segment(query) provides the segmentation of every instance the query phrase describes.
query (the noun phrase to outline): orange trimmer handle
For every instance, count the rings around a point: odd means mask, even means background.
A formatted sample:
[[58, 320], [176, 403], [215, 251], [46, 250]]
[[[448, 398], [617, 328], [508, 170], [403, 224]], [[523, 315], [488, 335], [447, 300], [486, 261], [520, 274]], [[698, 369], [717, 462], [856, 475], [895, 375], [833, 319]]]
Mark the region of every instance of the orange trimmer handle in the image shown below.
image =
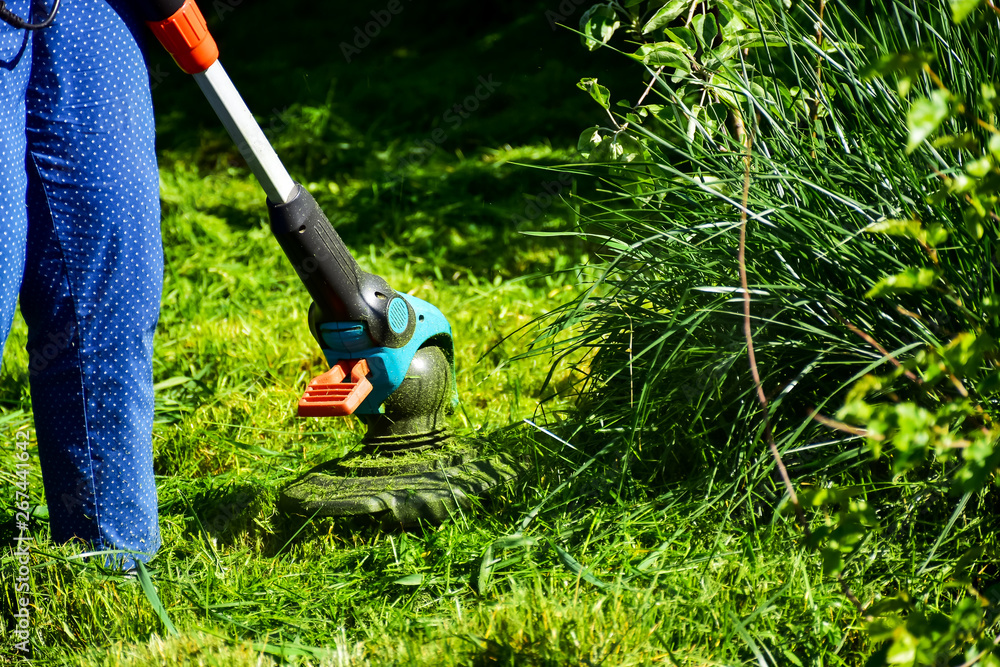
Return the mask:
[[138, 3], [151, 30], [182, 70], [190, 74], [195, 74], [205, 71], [218, 59], [219, 53], [215, 40], [208, 31], [206, 20], [194, 0], [144, 0]]

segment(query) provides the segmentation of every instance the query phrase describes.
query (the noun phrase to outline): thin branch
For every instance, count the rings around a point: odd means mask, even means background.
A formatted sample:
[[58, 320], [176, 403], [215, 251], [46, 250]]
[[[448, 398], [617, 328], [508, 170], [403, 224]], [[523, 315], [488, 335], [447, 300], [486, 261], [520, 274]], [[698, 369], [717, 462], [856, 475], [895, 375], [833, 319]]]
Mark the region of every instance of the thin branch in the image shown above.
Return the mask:
[[[735, 118], [737, 137], [745, 147], [744, 162], [745, 167], [742, 200], [740, 233], [738, 255], [739, 270], [743, 299], [744, 332], [747, 345], [750, 368], [764, 420], [764, 434], [770, 451], [796, 514], [796, 518], [807, 540], [812, 534], [802, 506], [798, 498], [773, 436], [770, 424], [768, 400], [762, 386], [756, 361], [752, 335], [750, 297], [746, 265], [746, 239], [753, 136], [746, 131], [741, 114], [737, 111]], [[837, 572], [837, 579], [843, 594], [847, 598], [866, 621], [871, 621], [873, 617], [857, 597], [841, 573]]]
[[755, 356], [752, 334], [750, 295], [745, 259], [746, 252], [747, 216], [750, 181], [753, 137], [746, 130], [741, 113], [735, 112], [734, 119], [738, 139], [745, 147], [744, 162], [745, 169], [740, 217], [740, 229], [738, 255], [739, 273], [743, 297], [744, 332], [748, 350], [749, 364], [758, 399], [762, 409], [764, 422], [764, 435], [796, 515], [797, 520], [807, 538], [811, 532], [802, 507], [774, 439], [770, 424], [768, 399], [763, 389]]
[[704, 10], [704, 4], [697, 0], [692, 2], [687, 18], [684, 25], [685, 27], [689, 27], [693, 19], [695, 12], [700, 5]]
[[978, 125], [994, 134], [1000, 134], [1000, 130], [999, 130], [993, 125], [988, 122], [981, 119], [977, 117], [975, 120]]
[[947, 87], [945, 86], [943, 82], [940, 78], [933, 70], [930, 65], [925, 63], [923, 67], [923, 71], [927, 74], [934, 84], [941, 90], [948, 91]]
[[[817, 31], [816, 34], [816, 42], [818, 47], [822, 50], [823, 42], [823, 27], [824, 13], [826, 2], [826, 0], [820, 0], [818, 15], [818, 20], [816, 26]], [[820, 58], [817, 74], [818, 83], [821, 83], [820, 75], [821, 71], [819, 68], [823, 62]]]
[[[643, 102], [651, 90], [665, 66], [660, 66], [653, 74], [650, 81], [645, 90], [638, 100], [634, 108], [637, 109], [641, 106]], [[620, 126], [619, 132], [625, 131], [628, 128], [629, 124], [627, 121], [624, 125]], [[608, 111], [609, 115], [610, 111]]]
[[825, 416], [813, 410], [809, 415], [811, 419], [831, 428], [854, 435], [866, 437], [880, 441], [883, 437], [877, 434], [870, 434], [866, 429], [855, 427], [845, 423]]
[[[894, 357], [879, 343], [872, 337], [848, 321], [827, 301], [827, 307], [837, 320], [839, 321], [851, 331], [863, 339], [878, 351], [896, 367], [902, 369], [902, 364]], [[923, 381], [911, 371], [905, 369], [903, 374], [917, 385], [923, 384]]]
[[869, 613], [865, 607], [853, 592], [850, 586], [841, 573], [837, 574], [838, 583], [840, 584], [842, 592], [849, 601], [854, 605], [858, 612], [866, 621], [870, 621], [874, 620], [873, 615]]

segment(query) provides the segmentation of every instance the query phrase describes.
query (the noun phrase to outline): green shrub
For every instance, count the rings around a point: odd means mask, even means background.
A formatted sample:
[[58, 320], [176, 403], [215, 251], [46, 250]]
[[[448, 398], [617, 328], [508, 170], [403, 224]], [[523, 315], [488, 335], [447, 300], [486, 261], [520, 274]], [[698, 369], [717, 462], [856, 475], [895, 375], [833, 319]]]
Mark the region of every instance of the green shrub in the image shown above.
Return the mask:
[[[599, 246], [591, 290], [551, 314], [535, 349], [560, 355], [573, 348], [590, 348], [573, 442], [592, 456], [614, 457], [634, 491], [647, 496], [692, 479], [705, 499], [705, 484], [731, 483], [738, 514], [765, 515], [803, 491], [799, 520], [809, 547], [820, 550], [826, 574], [837, 579], [882, 648], [874, 661], [934, 664], [992, 659], [996, 596], [989, 594], [995, 554], [992, 482], [1000, 459], [993, 408], [1000, 387], [997, 273], [1000, 136], [995, 119], [999, 9], [975, 0], [904, 2], [673, 0], [596, 4], [579, 21], [585, 47], [619, 49], [636, 61], [648, 85], [638, 100], [616, 100], [614, 88], [589, 78], [579, 84], [605, 112], [603, 124], [584, 130], [578, 148], [601, 185], [579, 201], [582, 237]], [[909, 552], [909, 567], [890, 566], [885, 553]], [[784, 487], [768, 442], [788, 466]], [[852, 585], [876, 591], [864, 602], [851, 594]], [[611, 430], [621, 435], [612, 453], [605, 449]]]
[[[642, 13], [645, 4], [601, 5], [585, 14], [582, 33], [606, 39], [614, 49], [619, 33], [651, 83], [640, 101], [613, 101], [613, 92], [591, 79], [580, 83], [607, 112], [607, 123], [583, 132], [579, 147], [601, 184], [580, 206], [583, 220], [580, 235], [599, 247], [598, 276], [588, 293], [553, 312], [535, 350], [592, 349], [581, 408], [590, 425], [623, 429], [638, 472], [647, 480], [676, 478], [671, 469], [689, 476], [689, 463], [728, 471], [768, 457], [759, 440], [763, 420], [748, 366], [738, 252], [747, 154], [750, 158], [745, 260], [749, 283], [751, 334], [776, 439], [798, 470], [829, 469], [832, 456], [845, 460], [845, 441], [811, 416], [836, 412], [854, 378], [891, 363], [869, 337], [894, 356], [909, 358], [925, 343], [943, 344], [963, 326], [967, 312], [946, 289], [900, 295], [892, 303], [867, 296], [874, 283], [926, 260], [926, 252], [909, 238], [878, 232], [892, 219], [925, 220], [943, 233], [963, 228], [961, 208], [953, 200], [929, 201], [939, 186], [940, 151], [927, 145], [908, 153], [907, 106], [890, 81], [866, 76], [865, 67], [927, 35], [938, 35], [926, 48], [949, 66], [976, 61], [978, 69], [964, 69], [963, 89], [990, 79], [997, 62], [978, 60], [996, 34], [979, 34], [974, 26], [952, 26], [941, 2], [926, 3], [919, 17], [898, 3], [884, 2], [858, 17], [847, 2], [827, 2], [822, 22], [811, 4], [713, 2], [671, 2]], [[992, 240], [941, 246], [939, 272], [968, 303], [990, 291]], [[574, 333], [565, 344], [546, 348], [548, 337], [568, 329]], [[821, 45], [814, 25], [822, 23]]]

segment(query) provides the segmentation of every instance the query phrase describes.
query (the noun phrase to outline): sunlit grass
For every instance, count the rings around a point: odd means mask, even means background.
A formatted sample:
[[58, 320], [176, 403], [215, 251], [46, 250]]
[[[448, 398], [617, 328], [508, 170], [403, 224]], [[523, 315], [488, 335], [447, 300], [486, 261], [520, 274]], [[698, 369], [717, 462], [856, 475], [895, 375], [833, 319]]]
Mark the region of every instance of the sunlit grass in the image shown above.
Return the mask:
[[[323, 207], [364, 269], [384, 276], [395, 288], [433, 302], [448, 316], [454, 331], [460, 404], [454, 422], [461, 435], [524, 452], [540, 465], [475, 511], [458, 513], [441, 526], [391, 532], [363, 521], [294, 519], [274, 510], [279, 489], [306, 469], [356, 448], [364, 429], [354, 420], [302, 420], [293, 409], [309, 378], [326, 369], [307, 327], [308, 297], [268, 232], [263, 196], [221, 131], [188, 129], [184, 107], [162, 110], [161, 174], [166, 275], [154, 370], [157, 394], [154, 448], [164, 547], [150, 566], [158, 597], [177, 635], [163, 622], [139, 581], [109, 575], [77, 558], [77, 546], [50, 544], [43, 515], [33, 522], [33, 646], [37, 665], [286, 664], [545, 665], [860, 665], [873, 650], [856, 612], [791, 525], [756, 433], [760, 422], [750, 396], [737, 306], [731, 292], [687, 292], [694, 287], [726, 288], [735, 285], [733, 226], [694, 233], [689, 229], [704, 221], [734, 221], [732, 207], [690, 198], [685, 183], [669, 181], [663, 190], [682, 204], [653, 216], [618, 193], [584, 211], [616, 240], [574, 237], [577, 213], [560, 198], [573, 192], [602, 193], [575, 168], [576, 183], [552, 166], [579, 161], [571, 140], [498, 142], [462, 152], [450, 144], [426, 155], [417, 146], [428, 130], [423, 125], [401, 136], [370, 129], [330, 103], [306, 100], [284, 108], [274, 144]], [[806, 300], [822, 301], [826, 273], [844, 268], [844, 291], [864, 292], [864, 273], [898, 261], [896, 246], [843, 246], [859, 226], [854, 208], [824, 199], [803, 184], [817, 162], [797, 161], [781, 196], [772, 180], [752, 194], [752, 208], [775, 210], [781, 233], [753, 229], [752, 270], [767, 296], [754, 302], [767, 386], [825, 386], [831, 396], [879, 356], [831, 322], [819, 328]], [[923, 577], [913, 566], [937, 536], [925, 527], [953, 501], [943, 494], [922, 505], [918, 482], [874, 483], [880, 469], [859, 457], [853, 438], [795, 433], [809, 417], [800, 409], [778, 423], [794, 473], [822, 471], [835, 481], [856, 476], [875, 500], [898, 491], [906, 498], [890, 536], [872, 535], [864, 557], [854, 560], [847, 581], [865, 602]], [[13, 466], [13, 431], [31, 427], [23, 321], [17, 320], [0, 373], [0, 481]], [[602, 273], [596, 257], [670, 226], [684, 233], [636, 244], [621, 268], [576, 315], [605, 315], [538, 337], [537, 317], [564, 315]], [[863, 200], [867, 171], [834, 152], [823, 158], [843, 190]], [[979, 519], [961, 524], [945, 547], [994, 543], [989, 527]], [[881, 160], [894, 141], [891, 128], [867, 126], [856, 134]], [[894, 345], [906, 344], [905, 320], [861, 310]], [[571, 83], [530, 107], [532, 117], [579, 94]], [[414, 83], [381, 80], [393, 109], [421, 103], [399, 94]], [[709, 166], [731, 170], [723, 186], [738, 192], [742, 178], [729, 157], [719, 154]], [[5, 576], [0, 611], [9, 624], [14, 594]], [[11, 544], [13, 512], [5, 502], [0, 541]], [[37, 465], [30, 478], [33, 505], [45, 503]], [[553, 371], [550, 341], [571, 352]], [[507, 132], [519, 119], [509, 110], [491, 133]], [[8, 547], [0, 556], [0, 573], [11, 572], [15, 562]], [[573, 394], [588, 383], [592, 390], [574, 413]], [[935, 563], [942, 599], [946, 601], [948, 573]], [[828, 262], [817, 266], [812, 247], [825, 244]], [[761, 158], [761, 174], [787, 165]], [[9, 652], [13, 639], [4, 625], [0, 645]], [[335, 80], [316, 76], [316, 87], [334, 89]], [[791, 392], [777, 406], [802, 407]], [[787, 281], [787, 265], [809, 280]], [[443, 100], [457, 94], [451, 89], [430, 91]], [[987, 498], [974, 509], [985, 517]], [[785, 205], [800, 196], [801, 210]]]

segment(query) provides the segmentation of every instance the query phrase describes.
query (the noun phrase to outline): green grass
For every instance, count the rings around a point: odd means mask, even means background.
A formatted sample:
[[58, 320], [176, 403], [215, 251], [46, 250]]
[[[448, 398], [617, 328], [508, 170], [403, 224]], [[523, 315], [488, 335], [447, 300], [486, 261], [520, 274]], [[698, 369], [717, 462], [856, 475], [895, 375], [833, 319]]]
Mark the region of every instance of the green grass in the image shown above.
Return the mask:
[[[562, 177], [551, 167], [579, 159], [572, 147], [581, 128], [603, 121], [573, 83], [584, 75], [613, 79], [626, 70], [607, 54], [587, 54], [572, 34], [549, 31], [543, 3], [412, 5], [350, 66], [336, 47], [375, 6], [288, 4], [287, 16], [275, 17], [270, 6], [247, 1], [213, 24], [226, 64], [294, 175], [306, 182], [365, 269], [384, 275], [395, 288], [429, 300], [446, 314], [454, 327], [460, 399], [456, 428], [535, 455], [543, 465], [478, 511], [458, 514], [442, 526], [390, 532], [360, 520], [296, 520], [275, 511], [277, 492], [299, 473], [357, 447], [362, 429], [354, 420], [298, 420], [293, 408], [308, 379], [325, 368], [306, 326], [307, 296], [268, 233], [262, 195], [187, 78], [173, 73], [156, 87], [167, 272], [154, 369], [158, 386], [154, 449], [164, 547], [150, 566], [157, 597], [76, 557], [77, 548], [49, 543], [44, 518], [33, 523], [33, 661], [40, 665], [287, 664], [360, 665], [859, 665], [873, 649], [859, 618], [783, 513], [759, 451], [746, 451], [742, 467], [691, 477], [691, 466], [715, 456], [693, 439], [675, 437], [650, 486], [637, 485], [632, 451], [643, 452], [642, 430], [594, 422], [576, 433], [557, 428], [572, 407], [568, 396], [590, 369], [579, 353], [551, 377], [549, 356], [518, 357], [535, 338], [530, 322], [579, 296], [595, 273], [581, 268], [598, 246], [569, 236], [525, 236], [521, 232], [572, 231], [577, 215], [566, 204], [544, 204], [545, 185]], [[873, 540], [876, 557], [855, 564], [848, 580], [862, 600], [912, 584], [934, 536], [899, 524], [904, 541]], [[0, 380], [0, 480], [11, 481], [15, 431], [31, 427], [23, 322], [18, 321], [6, 350]], [[449, 108], [486, 72], [505, 84], [430, 154], [420, 148]], [[12, 572], [13, 502], [0, 504], [0, 573]], [[992, 543], [980, 522], [959, 524], [948, 544]], [[953, 508], [944, 496], [910, 518], [930, 522]], [[4, 573], [0, 613], [8, 623], [14, 606], [12, 583]], [[286, 38], [261, 44], [259, 25], [277, 21]], [[622, 77], [614, 92], [637, 99], [642, 83]], [[37, 466], [30, 479], [34, 503], [45, 503]], [[935, 560], [928, 569], [942, 583], [951, 575]], [[0, 628], [1, 650], [11, 650], [9, 627]], [[666, 425], [682, 435], [692, 421]], [[707, 337], [693, 353], [711, 351]], [[625, 401], [624, 382], [613, 400]]]

